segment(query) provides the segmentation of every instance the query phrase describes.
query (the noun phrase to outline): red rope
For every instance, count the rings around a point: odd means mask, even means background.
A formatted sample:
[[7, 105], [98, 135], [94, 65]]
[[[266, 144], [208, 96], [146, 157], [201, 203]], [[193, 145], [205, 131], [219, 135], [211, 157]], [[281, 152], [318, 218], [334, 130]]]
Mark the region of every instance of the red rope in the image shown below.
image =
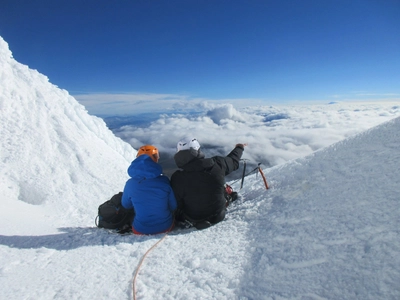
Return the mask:
[[133, 280], [133, 299], [136, 300], [136, 279], [140, 268], [144, 260], [150, 251], [153, 249], [160, 243], [165, 239], [168, 234], [169, 233], [166, 233], [163, 238], [162, 238], [149, 249], [147, 251], [143, 256], [136, 270]]

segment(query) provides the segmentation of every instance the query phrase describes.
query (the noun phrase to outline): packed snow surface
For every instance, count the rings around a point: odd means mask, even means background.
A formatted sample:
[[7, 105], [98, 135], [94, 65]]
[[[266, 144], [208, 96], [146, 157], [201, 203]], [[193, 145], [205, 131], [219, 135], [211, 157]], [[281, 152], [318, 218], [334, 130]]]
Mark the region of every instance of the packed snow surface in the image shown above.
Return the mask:
[[[300, 299], [400, 299], [400, 171], [400, 118], [396, 118], [301, 158], [264, 170], [270, 187], [267, 191], [259, 175], [246, 176], [239, 200], [230, 207], [226, 220], [203, 231], [177, 229], [167, 235], [143, 236], [121, 235], [93, 226], [98, 206], [122, 188], [127, 178], [126, 170], [136, 153], [129, 145], [113, 135], [101, 119], [88, 115], [84, 107], [66, 92], [51, 84], [46, 77], [14, 60], [6, 42], [0, 38], [0, 262], [0, 299], [133, 299]], [[147, 254], [137, 274], [135, 285], [133, 280], [142, 258], [151, 247], [163, 238], [161, 242]], [[232, 183], [235, 189], [239, 191], [239, 183]]]

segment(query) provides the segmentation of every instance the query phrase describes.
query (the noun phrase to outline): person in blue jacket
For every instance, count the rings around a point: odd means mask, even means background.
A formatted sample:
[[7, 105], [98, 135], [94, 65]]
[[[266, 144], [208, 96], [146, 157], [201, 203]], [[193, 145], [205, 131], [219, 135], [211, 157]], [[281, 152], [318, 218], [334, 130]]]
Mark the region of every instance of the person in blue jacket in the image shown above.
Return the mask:
[[173, 229], [174, 225], [174, 212], [177, 208], [177, 203], [168, 178], [162, 174], [162, 167], [157, 163], [159, 159], [159, 153], [157, 148], [151, 145], [145, 145], [139, 148], [136, 158], [132, 162], [128, 169], [128, 173], [131, 178], [126, 183], [123, 192], [121, 205], [127, 209], [134, 208], [135, 214], [132, 224], [132, 231], [136, 234], [154, 234], [167, 232]]

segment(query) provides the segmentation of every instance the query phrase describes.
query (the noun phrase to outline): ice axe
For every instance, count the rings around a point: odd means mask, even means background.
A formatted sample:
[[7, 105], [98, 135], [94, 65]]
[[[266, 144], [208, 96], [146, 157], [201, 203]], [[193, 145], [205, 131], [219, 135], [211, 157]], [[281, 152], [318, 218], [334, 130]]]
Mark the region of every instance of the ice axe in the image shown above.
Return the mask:
[[[269, 190], [269, 186], [263, 171], [262, 172], [261, 166], [260, 168], [261, 163], [258, 163], [257, 167], [256, 167], [251, 171], [246, 174], [245, 172], [246, 170], [246, 160], [244, 159], [243, 158], [244, 166], [241, 180], [241, 184], [240, 189], [242, 189], [244, 181], [244, 178], [253, 173], [254, 172], [258, 171], [260, 174], [263, 180], [264, 184], [267, 190], [268, 188]], [[240, 180], [240, 179], [238, 180], [233, 182], [233, 184]]]

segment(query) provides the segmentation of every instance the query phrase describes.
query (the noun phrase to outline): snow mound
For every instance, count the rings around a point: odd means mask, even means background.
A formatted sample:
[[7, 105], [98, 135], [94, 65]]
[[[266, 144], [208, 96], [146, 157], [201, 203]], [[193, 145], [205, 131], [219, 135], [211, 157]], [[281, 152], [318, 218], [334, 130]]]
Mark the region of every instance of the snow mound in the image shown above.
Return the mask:
[[[51, 206], [63, 214], [93, 216], [98, 205], [105, 200], [104, 197], [122, 189], [127, 176], [126, 169], [130, 162], [135, 156], [135, 150], [114, 135], [106, 126], [102, 119], [89, 115], [83, 106], [65, 91], [50, 83], [47, 77], [14, 60], [6, 42], [0, 36], [0, 136], [1, 144], [0, 169], [0, 202], [22, 201], [27, 204]], [[88, 224], [87, 220], [81, 220], [81, 224]]]

